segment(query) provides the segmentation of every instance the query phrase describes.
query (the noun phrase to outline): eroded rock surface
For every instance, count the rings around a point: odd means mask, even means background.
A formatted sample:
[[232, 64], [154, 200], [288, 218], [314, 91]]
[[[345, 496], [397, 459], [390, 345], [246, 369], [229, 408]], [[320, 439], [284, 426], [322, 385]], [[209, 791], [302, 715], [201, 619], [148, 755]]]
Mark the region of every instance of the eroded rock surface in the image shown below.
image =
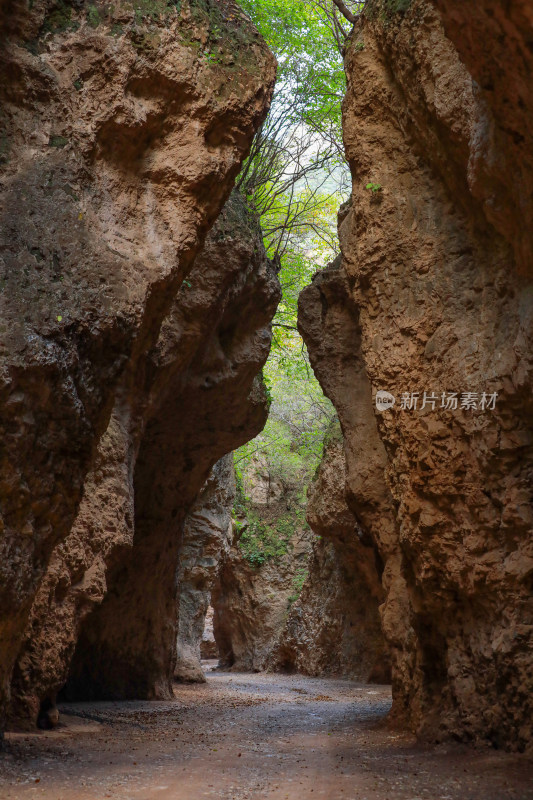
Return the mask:
[[[362, 527], [376, 545], [384, 566], [383, 627], [392, 653], [394, 712], [423, 736], [490, 739], [495, 745], [521, 749], [531, 746], [532, 732], [533, 418], [531, 369], [533, 301], [530, 216], [533, 138], [531, 108], [533, 19], [530, 4], [517, 0], [502, 5], [488, 0], [471, 7], [451, 0], [404, 3], [374, 2], [354, 34], [346, 59], [348, 90], [344, 106], [344, 136], [353, 179], [353, 201], [339, 219], [343, 266], [319, 275], [301, 298], [300, 322], [319, 381], [337, 408], [346, 443], [347, 498]], [[373, 401], [378, 390], [390, 391], [397, 399], [393, 408], [377, 413]], [[461, 408], [461, 393], [477, 392], [477, 408]], [[401, 408], [403, 393], [419, 393], [418, 408]], [[458, 409], [442, 406], [451, 391], [459, 394]], [[483, 393], [498, 393], [494, 410], [481, 400]], [[435, 394], [435, 403], [423, 402], [424, 392]]]
[[232, 538], [232, 521], [231, 514], [235, 492], [235, 481], [233, 465], [233, 454], [229, 454], [219, 461], [213, 468], [207, 481], [185, 521], [182, 545], [180, 549], [178, 573], [178, 623], [177, 660], [174, 675], [181, 682], [206, 682], [200, 661], [202, 657], [214, 658], [217, 654], [214, 636], [204, 638], [204, 629], [211, 596], [211, 589], [217, 577], [221, 560], [228, 551]]
[[[195, 258], [230, 191], [254, 132], [266, 113], [274, 76], [274, 62], [262, 40], [232, 0], [153, 4], [148, 11], [143, 3], [73, 4], [38, 0], [30, 7], [18, 0], [2, 5], [0, 62], [0, 104], [1, 357], [2, 453], [0, 465], [0, 542], [1, 622], [0, 675], [3, 711], [11, 672], [34, 598], [50, 561], [50, 601], [57, 604], [75, 586], [81, 606], [102, 600], [110, 551], [118, 569], [120, 545], [129, 545], [143, 523], [134, 524], [133, 497], [144, 519], [158, 485], [146, 486], [154, 456], [148, 443], [164, 432], [155, 419], [158, 414], [182, 414], [160, 423], [182, 431], [182, 466], [196, 455], [192, 427], [196, 421], [157, 387], [157, 377], [171, 385], [172, 359], [183, 380], [172, 388], [186, 406], [186, 392], [200, 410], [210, 385], [219, 386], [218, 403], [224, 402], [220, 367], [240, 385], [228, 402], [228, 416], [239, 392], [245, 406], [251, 381], [268, 349], [266, 322], [277, 290], [266, 273], [236, 275], [244, 268], [238, 257], [199, 290], [190, 297], [191, 318], [176, 299], [186, 296]], [[246, 427], [241, 416], [204, 461], [200, 460], [182, 500], [184, 508], [191, 503], [213, 462], [240, 441]], [[253, 285], [262, 284], [258, 291], [265, 309], [254, 332], [230, 317], [240, 299], [253, 305]], [[205, 340], [194, 304], [204, 305], [214, 285], [220, 297]], [[238, 338], [240, 333], [251, 338], [250, 365], [240, 372]], [[49, 647], [54, 661], [73, 644], [67, 633]], [[195, 374], [188, 364], [198, 349], [204, 357]], [[75, 546], [76, 529], [85, 531], [83, 544]], [[263, 414], [259, 393], [255, 404], [257, 421]], [[73, 536], [64, 554], [57, 549]], [[179, 357], [171, 350], [179, 339]]]
[[219, 655], [218, 649], [214, 635], [213, 621], [214, 615], [214, 608], [210, 605], [207, 610], [204, 622], [204, 627], [201, 638], [200, 647], [201, 659], [218, 659]]
[[345, 497], [345, 456], [339, 424], [336, 420], [329, 430], [323, 458], [316, 476], [308, 490], [307, 521], [317, 537], [313, 542], [313, 551], [308, 563], [308, 575], [299, 598], [292, 606], [278, 644], [269, 662], [269, 667], [317, 676], [335, 675], [348, 677], [364, 682], [390, 683], [390, 662], [382, 632], [378, 607], [385, 597], [381, 583], [381, 565], [376, 563], [376, 552], [348, 507]]
[[[212, 595], [214, 632], [221, 666], [238, 671], [260, 671], [266, 669], [282, 634], [292, 603], [297, 599], [306, 575], [314, 535], [306, 525], [297, 499], [289, 488], [270, 480], [270, 475], [259, 472], [250, 491], [256, 501], [249, 507], [255, 516], [241, 520], [242, 528], [234, 527], [233, 541], [228, 553], [222, 560], [218, 578], [213, 587]], [[260, 525], [266, 533], [261, 543], [249, 530]], [[244, 547], [242, 539], [249, 537]]]
[[[23, 648], [15, 668], [13, 715], [16, 722], [33, 721], [40, 703], [50, 703], [67, 680], [66, 696], [79, 698], [122, 697], [169, 697], [176, 657], [177, 617], [176, 571], [183, 542], [183, 526], [188, 513], [188, 525], [201, 524], [201, 505], [191, 508], [213, 465], [222, 455], [257, 435], [266, 420], [267, 406], [262, 384], [256, 377], [269, 352], [270, 324], [279, 296], [279, 285], [272, 266], [265, 256], [259, 229], [239, 196], [234, 194], [215, 226], [162, 327], [158, 344], [150, 353], [145, 386], [138, 387], [137, 400], [145, 416], [134, 421], [142, 427], [136, 460], [121, 462], [119, 456], [136, 450], [133, 431], [124, 448], [106, 449], [107, 435], [102, 441], [99, 458], [87, 481], [90, 492], [82, 499], [78, 520], [62, 546], [57, 548], [32, 610]], [[128, 513], [111, 523], [108, 515], [117, 510], [110, 498], [129, 498]], [[190, 554], [190, 535], [185, 541], [185, 558]], [[205, 488], [209, 496], [214, 486]]]

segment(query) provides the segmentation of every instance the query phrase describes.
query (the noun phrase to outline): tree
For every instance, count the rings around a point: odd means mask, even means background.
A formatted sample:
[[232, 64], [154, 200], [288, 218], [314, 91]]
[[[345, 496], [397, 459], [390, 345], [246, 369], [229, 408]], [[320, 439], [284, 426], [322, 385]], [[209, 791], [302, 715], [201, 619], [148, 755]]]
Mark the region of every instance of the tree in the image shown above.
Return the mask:
[[238, 179], [238, 187], [259, 215], [268, 254], [279, 262], [283, 296], [273, 324], [273, 347], [263, 374], [273, 397], [269, 419], [263, 433], [236, 454], [235, 461], [239, 472], [253, 469], [258, 460], [287, 484], [295, 480], [306, 486], [321, 457], [323, 436], [334, 414], [333, 406], [323, 395], [310, 367], [306, 349], [297, 331], [297, 302], [300, 291], [309, 283], [314, 272], [337, 255], [336, 212], [346, 193], [348, 172], [345, 163], [341, 132], [341, 101], [345, 91], [342, 51], [348, 31], [347, 25], [360, 11], [363, 3], [325, 0], [241, 0], [241, 4], [263, 34], [278, 60], [278, 81], [269, 116], [255, 139], [249, 156]]

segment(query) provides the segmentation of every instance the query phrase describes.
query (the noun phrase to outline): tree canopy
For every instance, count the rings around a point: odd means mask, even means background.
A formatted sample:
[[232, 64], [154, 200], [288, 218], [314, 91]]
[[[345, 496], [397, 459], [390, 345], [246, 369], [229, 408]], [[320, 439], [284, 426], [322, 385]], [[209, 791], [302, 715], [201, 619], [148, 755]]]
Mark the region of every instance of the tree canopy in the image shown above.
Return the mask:
[[[337, 255], [336, 213], [348, 190], [347, 170], [343, 154], [341, 127], [341, 103], [345, 90], [342, 49], [351, 24], [333, 0], [240, 0], [240, 4], [257, 25], [278, 60], [278, 78], [270, 114], [258, 134], [238, 181], [238, 187], [259, 216], [268, 255], [278, 261], [283, 295], [274, 322], [273, 348], [263, 373], [272, 398], [269, 420], [262, 433], [234, 456], [238, 475], [253, 468], [258, 458], [283, 482], [307, 484], [321, 457], [323, 436], [334, 414], [333, 407], [323, 395], [310, 367], [306, 349], [297, 331], [297, 302], [300, 291], [309, 284], [315, 271], [323, 267]], [[357, 2], [346, 2], [345, 7], [349, 14], [356, 15], [364, 4]]]

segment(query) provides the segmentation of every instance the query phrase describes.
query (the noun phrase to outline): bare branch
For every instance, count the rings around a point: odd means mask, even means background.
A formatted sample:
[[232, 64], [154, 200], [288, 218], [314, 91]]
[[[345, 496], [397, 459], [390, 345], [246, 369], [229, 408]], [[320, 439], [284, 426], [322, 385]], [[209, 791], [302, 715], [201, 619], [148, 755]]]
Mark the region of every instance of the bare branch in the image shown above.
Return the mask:
[[284, 324], [277, 322], [273, 322], [271, 327], [278, 327], [293, 331], [298, 332], [298, 331], [297, 327]]
[[332, 1], [341, 13], [352, 25], [356, 23], [359, 17], [353, 14], [345, 4], [342, 0], [332, 0]]

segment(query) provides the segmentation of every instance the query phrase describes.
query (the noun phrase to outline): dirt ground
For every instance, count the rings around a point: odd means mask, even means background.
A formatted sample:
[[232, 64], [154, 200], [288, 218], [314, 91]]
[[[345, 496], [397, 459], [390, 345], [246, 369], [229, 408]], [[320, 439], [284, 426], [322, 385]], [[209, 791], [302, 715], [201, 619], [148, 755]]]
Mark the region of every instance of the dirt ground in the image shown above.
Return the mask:
[[260, 674], [210, 673], [206, 685], [176, 685], [175, 702], [139, 702], [66, 704], [61, 707], [62, 726], [53, 731], [30, 734], [7, 734], [7, 751], [0, 755], [0, 799], [45, 798], [49, 800], [194, 800], [205, 798], [224, 800], [458, 800], [533, 800], [533, 763], [523, 757], [505, 754], [488, 747], [479, 748], [451, 745], [428, 748], [417, 746], [411, 736], [388, 730], [383, 721], [390, 706], [390, 687], [366, 686], [347, 681]]

